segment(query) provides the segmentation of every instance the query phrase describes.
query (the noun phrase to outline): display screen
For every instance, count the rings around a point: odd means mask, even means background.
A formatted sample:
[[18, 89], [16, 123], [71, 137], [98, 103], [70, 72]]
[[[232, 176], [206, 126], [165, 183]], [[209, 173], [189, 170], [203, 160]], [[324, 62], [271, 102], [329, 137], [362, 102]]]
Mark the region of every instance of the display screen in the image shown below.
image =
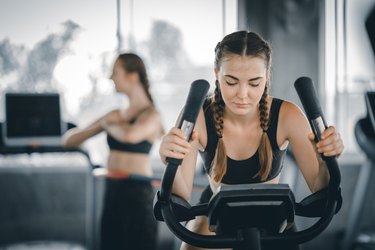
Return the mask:
[[59, 94], [32, 94], [10, 93], [5, 94], [5, 132], [4, 130], [5, 141], [9, 144], [28, 144], [37, 141], [41, 144], [60, 144], [61, 135], [63, 131], [61, 119]]

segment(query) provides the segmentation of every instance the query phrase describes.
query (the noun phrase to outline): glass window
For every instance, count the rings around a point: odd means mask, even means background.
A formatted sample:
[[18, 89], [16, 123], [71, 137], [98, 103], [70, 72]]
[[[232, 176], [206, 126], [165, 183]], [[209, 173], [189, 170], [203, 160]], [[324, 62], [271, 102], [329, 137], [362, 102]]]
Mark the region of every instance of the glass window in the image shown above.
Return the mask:
[[[18, 0], [9, 0], [2, 3], [0, 10], [0, 91], [39, 92], [59, 91], [64, 102], [64, 119], [75, 122], [79, 126], [87, 125], [100, 116], [115, 108], [125, 108], [127, 104], [126, 98], [114, 92], [113, 84], [108, 78], [111, 72], [113, 62], [118, 52], [132, 51], [140, 55], [145, 61], [151, 84], [151, 92], [162, 115], [164, 125], [166, 130], [173, 126], [176, 118], [186, 99], [190, 83], [197, 79], [204, 79], [214, 83], [213, 65], [215, 45], [224, 35], [237, 29], [237, 0], [222, 0], [190, 1], [160, 0], [156, 1], [140, 0], [105, 1], [95, 0], [82, 0], [78, 1], [68, 0], [59, 2], [36, 0], [31, 2]], [[107, 150], [104, 133], [86, 142], [94, 162], [105, 165]], [[153, 156], [157, 158], [157, 144], [153, 148]], [[0, 110], [0, 120], [4, 119], [3, 110]]]
[[[217, 43], [222, 39], [223, 35], [235, 31], [237, 27], [237, 0], [226, 0], [221, 1], [213, 0], [201, 1], [197, 0], [189, 1], [161, 0], [155, 1], [139, 0], [135, 1], [131, 0], [123, 2], [122, 9], [122, 43], [122, 49], [135, 51], [144, 59], [151, 78], [151, 92], [162, 115], [164, 128], [168, 130], [173, 126], [178, 115], [185, 102], [191, 82], [197, 79], [205, 79], [214, 84], [214, 49]], [[154, 155], [157, 155], [156, 150], [158, 146], [154, 147]]]
[[[199, 78], [208, 79], [211, 84], [214, 80], [213, 67], [215, 45], [222, 39], [223, 32], [232, 32], [237, 28], [236, 1], [226, 1], [208, 0], [203, 2], [198, 0], [188, 1], [161, 0], [157, 1], [138, 0], [136, 1], [125, 1], [123, 8], [123, 26], [122, 32], [125, 36], [123, 47], [127, 50], [133, 50], [140, 54], [147, 64], [152, 80], [152, 91], [159, 106], [163, 113], [164, 123], [166, 127], [172, 126], [180, 109], [183, 105], [191, 82]], [[223, 3], [226, 7], [223, 13]]]
[[[117, 45], [116, 36], [116, 5], [114, 1], [87, 0], [75, 1], [71, 0], [54, 2], [38, 0], [34, 1], [26, 1], [16, 0], [3, 2], [0, 11], [0, 72], [1, 77], [0, 91], [35, 92], [43, 92], [58, 91], [62, 96], [65, 120], [73, 121], [80, 126], [90, 122], [98, 116], [117, 104], [109, 97], [113, 95], [113, 88], [108, 78], [108, 65], [113, 58], [115, 49]], [[95, 147], [97, 151], [93, 156], [98, 155], [100, 148]]]
[[358, 1], [350, 0], [343, 0], [341, 1], [325, 1], [325, 7], [326, 11], [325, 20], [325, 89], [328, 120], [336, 125], [343, 138], [345, 146], [345, 153], [354, 153], [358, 152], [358, 147], [354, 135], [354, 127], [357, 120], [365, 116], [366, 110], [364, 100], [364, 92], [375, 88], [375, 59], [365, 25], [365, 20], [375, 4], [370, 1], [362, 0]]

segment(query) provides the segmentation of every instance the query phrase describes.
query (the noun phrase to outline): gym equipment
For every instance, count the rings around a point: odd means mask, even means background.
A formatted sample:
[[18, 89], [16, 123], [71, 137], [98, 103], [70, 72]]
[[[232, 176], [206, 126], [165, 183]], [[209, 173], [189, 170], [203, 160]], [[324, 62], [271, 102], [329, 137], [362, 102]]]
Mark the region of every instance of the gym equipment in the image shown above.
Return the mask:
[[[266, 243], [272, 241], [286, 241], [299, 244], [308, 241], [320, 234], [328, 225], [341, 206], [340, 182], [341, 178], [337, 162], [335, 157], [322, 157], [326, 162], [330, 175], [330, 179], [328, 187], [307, 197], [300, 202], [296, 202], [292, 192], [287, 184], [254, 184], [222, 186], [218, 192], [214, 194], [208, 203], [195, 206], [191, 206], [187, 201], [171, 192], [173, 183], [178, 166], [181, 164], [181, 160], [173, 159], [167, 159], [168, 163], [163, 176], [160, 192], [155, 196], [154, 205], [154, 214], [157, 219], [165, 222], [172, 232], [183, 241], [194, 246], [208, 248], [261, 249], [261, 243]], [[208, 88], [201, 85], [208, 85], [206, 81], [199, 80], [192, 83], [185, 107], [178, 126], [187, 134], [187, 138], [190, 138], [192, 130], [191, 125], [187, 130], [185, 124], [194, 124]], [[202, 215], [208, 217], [210, 230], [214, 231], [217, 235], [200, 235], [185, 228], [180, 222], [190, 220]], [[301, 231], [284, 234], [282, 232], [293, 225], [295, 215], [306, 217], [316, 217], [321, 218], [310, 227]], [[321, 115], [321, 110], [318, 105], [313, 111], [318, 110], [317, 114]], [[260, 234], [265, 230], [267, 234]], [[305, 83], [306, 79], [299, 81]]]
[[341, 249], [346, 250], [352, 249], [355, 247], [361, 247], [365, 249], [375, 249], [375, 231], [369, 232], [359, 232], [360, 228], [361, 215], [365, 204], [365, 199], [368, 192], [371, 178], [375, 172], [373, 171], [375, 168], [375, 121], [374, 117], [375, 113], [375, 92], [367, 92], [365, 95], [365, 100], [367, 109], [367, 113], [366, 117], [359, 119], [356, 123], [354, 131], [357, 142], [361, 149], [365, 154], [367, 158], [366, 162], [361, 166], [353, 196], [353, 200], [347, 222], [347, 224], [341, 244], [342, 244]]
[[[5, 160], [0, 167], [2, 206], [0, 208], [0, 249], [19, 249], [28, 247], [32, 249], [44, 249], [48, 247], [52, 249], [82, 248], [93, 249], [94, 211], [94, 200], [92, 170], [95, 166], [91, 161], [87, 152], [81, 149], [66, 149], [60, 146], [36, 146], [32, 145], [18, 146], [5, 145], [0, 134], [0, 157], [13, 158], [12, 155], [41, 154], [41, 160], [45, 152], [52, 164], [47, 164], [40, 166], [22, 162], [18, 165], [8, 165]], [[64, 154], [81, 156], [86, 163], [68, 166], [63, 158]], [[0, 131], [2, 131], [3, 124], [0, 122]], [[72, 124], [66, 124], [70, 128], [75, 126]], [[52, 156], [57, 159], [51, 161]], [[75, 221], [71, 223], [70, 219]]]

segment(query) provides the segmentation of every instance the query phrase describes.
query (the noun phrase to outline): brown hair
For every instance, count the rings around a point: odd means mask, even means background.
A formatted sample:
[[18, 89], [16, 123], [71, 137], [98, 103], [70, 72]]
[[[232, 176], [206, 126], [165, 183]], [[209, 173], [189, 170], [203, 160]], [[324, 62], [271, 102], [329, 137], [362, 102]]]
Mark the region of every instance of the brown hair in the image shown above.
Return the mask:
[[[268, 76], [270, 71], [271, 63], [271, 46], [263, 38], [254, 32], [238, 31], [225, 36], [222, 41], [218, 43], [215, 49], [215, 67], [219, 69], [223, 60], [233, 55], [260, 57], [264, 59], [267, 69]], [[211, 107], [213, 112], [216, 131], [219, 138], [214, 159], [212, 165], [211, 175], [215, 181], [220, 182], [227, 170], [227, 166], [226, 151], [222, 136], [224, 125], [223, 116], [225, 105], [221, 95], [218, 81], [216, 81], [216, 86], [212, 100]], [[263, 131], [260, 143], [258, 150], [259, 154], [259, 159], [260, 169], [255, 176], [259, 176], [262, 181], [266, 180], [270, 172], [272, 164], [272, 150], [270, 142], [266, 132], [269, 125], [269, 119], [267, 105], [267, 98], [270, 85], [268, 77], [263, 95], [259, 103], [259, 107], [260, 125]]]
[[123, 67], [127, 72], [131, 73], [135, 72], [138, 73], [141, 84], [147, 96], [148, 97], [152, 104], [154, 104], [152, 97], [149, 90], [150, 85], [149, 82], [148, 77], [144, 63], [141, 58], [137, 55], [133, 53], [123, 53], [118, 56], [117, 60], [121, 61]]
[[[123, 53], [118, 56], [117, 60], [120, 60], [124, 69], [128, 72], [130, 73], [134, 72], [138, 73], [141, 84], [147, 96], [151, 102], [152, 106], [154, 103], [153, 99], [149, 90], [150, 86], [146, 69], [145, 65], [142, 59], [137, 55], [133, 53]], [[165, 132], [163, 127], [161, 124], [160, 132], [160, 136], [162, 136]]]

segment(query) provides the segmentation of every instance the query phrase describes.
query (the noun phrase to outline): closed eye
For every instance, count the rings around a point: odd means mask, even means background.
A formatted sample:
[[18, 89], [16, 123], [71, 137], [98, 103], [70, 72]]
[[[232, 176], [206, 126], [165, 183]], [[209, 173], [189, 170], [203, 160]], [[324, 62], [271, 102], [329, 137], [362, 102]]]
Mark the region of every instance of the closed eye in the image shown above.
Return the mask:
[[236, 82], [226, 81], [226, 82], [229, 86], [233, 86], [236, 85]]
[[249, 83], [250, 86], [254, 87], [258, 87], [260, 84], [260, 82], [256, 82], [258, 83]]
[[253, 80], [249, 81], [249, 85], [253, 87], [258, 87], [261, 83], [261, 79], [256, 79], [258, 80]]

